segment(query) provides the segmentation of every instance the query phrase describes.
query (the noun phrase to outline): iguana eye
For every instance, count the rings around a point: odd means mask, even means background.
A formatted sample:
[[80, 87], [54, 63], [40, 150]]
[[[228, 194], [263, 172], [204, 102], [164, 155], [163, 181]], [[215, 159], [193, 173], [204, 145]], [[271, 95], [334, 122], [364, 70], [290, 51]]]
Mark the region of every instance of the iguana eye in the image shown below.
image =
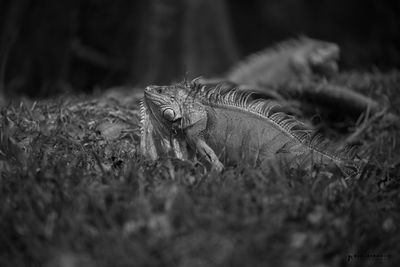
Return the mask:
[[169, 121], [172, 121], [170, 122], [174, 121], [175, 117], [175, 113], [173, 109], [168, 108], [164, 110], [163, 113], [163, 117]]

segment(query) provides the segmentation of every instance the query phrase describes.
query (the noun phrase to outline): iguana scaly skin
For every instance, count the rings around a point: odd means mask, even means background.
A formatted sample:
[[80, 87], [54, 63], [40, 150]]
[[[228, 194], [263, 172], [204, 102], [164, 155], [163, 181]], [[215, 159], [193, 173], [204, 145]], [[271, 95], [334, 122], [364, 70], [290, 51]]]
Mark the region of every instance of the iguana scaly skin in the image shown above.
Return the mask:
[[146, 88], [141, 109], [142, 119], [142, 129], [141, 150], [143, 154], [153, 159], [163, 156], [171, 156], [186, 159], [198, 154], [211, 163], [212, 167], [218, 170], [222, 170], [224, 166], [220, 161], [233, 162], [245, 161], [254, 166], [265, 166], [273, 160], [280, 159], [290, 167], [312, 167], [313, 163], [337, 167], [348, 174], [357, 172], [357, 166], [347, 159], [340, 158], [337, 153], [330, 152], [327, 143], [314, 136], [313, 132], [297, 120], [280, 112], [275, 111], [274, 106], [264, 100], [250, 101], [250, 94], [233, 90], [227, 90], [220, 86], [209, 87], [193, 82], [189, 84], [183, 83], [170, 86], [150, 86]]
[[338, 72], [338, 62], [340, 54], [340, 49], [338, 45], [334, 43], [303, 37], [305, 36], [285, 41], [272, 48], [268, 48], [265, 50], [251, 55], [246, 59], [233, 67], [226, 77], [230, 81], [238, 84], [257, 85], [263, 84], [266, 85], [280, 85], [292, 81], [308, 79], [313, 75], [330, 77]]

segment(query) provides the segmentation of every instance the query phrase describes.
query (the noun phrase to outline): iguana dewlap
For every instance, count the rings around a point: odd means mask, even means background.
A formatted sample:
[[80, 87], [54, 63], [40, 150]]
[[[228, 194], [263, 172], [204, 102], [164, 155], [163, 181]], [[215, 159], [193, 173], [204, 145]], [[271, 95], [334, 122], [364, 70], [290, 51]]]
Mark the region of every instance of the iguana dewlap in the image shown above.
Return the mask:
[[211, 163], [212, 167], [218, 170], [223, 170], [223, 162], [239, 162], [244, 161], [255, 166], [263, 166], [276, 159], [282, 160], [291, 167], [310, 167], [314, 164], [320, 164], [338, 167], [347, 173], [355, 173], [357, 168], [350, 160], [338, 157], [336, 153], [329, 152], [326, 143], [314, 137], [312, 131], [293, 118], [274, 110], [274, 106], [264, 100], [249, 100], [250, 94], [231, 90], [222, 89], [222, 87], [206, 87], [193, 82], [189, 84], [178, 84], [170, 86], [151, 86], [146, 88], [142, 105], [142, 129], [141, 150], [143, 154], [153, 159], [163, 156], [172, 156], [186, 159], [198, 154]]

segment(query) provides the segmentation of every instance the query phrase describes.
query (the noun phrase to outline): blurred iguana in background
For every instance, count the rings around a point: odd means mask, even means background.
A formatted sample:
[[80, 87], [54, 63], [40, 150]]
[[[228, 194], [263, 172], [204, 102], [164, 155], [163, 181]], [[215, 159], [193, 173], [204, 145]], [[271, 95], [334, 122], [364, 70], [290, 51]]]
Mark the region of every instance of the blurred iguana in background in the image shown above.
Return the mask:
[[[202, 79], [201, 81], [206, 84], [227, 81], [239, 86], [242, 90], [255, 92], [261, 98], [295, 99], [320, 107], [326, 111], [350, 117], [357, 118], [368, 109], [371, 113], [375, 113], [379, 110], [379, 106], [377, 102], [349, 88], [334, 84], [329, 80], [339, 73], [338, 63], [340, 56], [340, 47], [336, 44], [303, 36], [298, 38], [286, 40], [272, 47], [251, 55], [242, 61], [234, 65], [223, 78], [211, 79]], [[341, 109], [337, 110], [338, 105]]]
[[315, 76], [330, 77], [338, 73], [338, 62], [340, 55], [340, 49], [338, 45], [333, 43], [309, 38], [304, 36], [295, 39], [291, 39], [280, 43], [273, 48], [269, 48], [251, 55], [241, 62], [237, 64], [230, 70], [226, 76], [227, 80], [231, 81], [238, 84], [257, 85], [279, 85], [294, 81], [306, 81]]

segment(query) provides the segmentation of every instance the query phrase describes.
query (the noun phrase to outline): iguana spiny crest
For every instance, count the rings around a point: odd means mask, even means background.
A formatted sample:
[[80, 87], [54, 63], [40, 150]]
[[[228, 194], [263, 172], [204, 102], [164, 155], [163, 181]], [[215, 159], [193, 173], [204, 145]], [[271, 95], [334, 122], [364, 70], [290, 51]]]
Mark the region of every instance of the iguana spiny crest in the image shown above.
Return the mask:
[[238, 84], [244, 84], [253, 85], [257, 84], [278, 85], [290, 81], [308, 79], [314, 75], [330, 77], [338, 72], [338, 62], [340, 54], [340, 49], [338, 45], [334, 43], [309, 38], [303, 36], [296, 39], [285, 41], [277, 45], [273, 48], [269, 48], [251, 55], [246, 59], [233, 67], [231, 71], [227, 73], [227, 79]]
[[142, 116], [142, 132], [141, 149], [143, 154], [155, 159], [163, 155], [174, 156], [180, 158], [189, 158], [197, 154], [210, 162], [213, 168], [220, 170], [224, 167], [221, 161], [230, 162], [238, 162], [244, 159], [251, 164], [263, 166], [277, 158], [283, 160], [292, 167], [312, 167], [313, 163], [338, 167], [347, 174], [355, 174], [358, 170], [357, 165], [346, 157], [342, 157], [329, 146], [327, 141], [323, 141], [304, 125], [292, 117], [277, 111], [270, 102], [263, 100], [250, 100], [251, 93], [241, 92], [219, 86], [209, 87], [192, 82], [176, 84], [171, 86], [150, 86], [146, 88], [141, 110]]

